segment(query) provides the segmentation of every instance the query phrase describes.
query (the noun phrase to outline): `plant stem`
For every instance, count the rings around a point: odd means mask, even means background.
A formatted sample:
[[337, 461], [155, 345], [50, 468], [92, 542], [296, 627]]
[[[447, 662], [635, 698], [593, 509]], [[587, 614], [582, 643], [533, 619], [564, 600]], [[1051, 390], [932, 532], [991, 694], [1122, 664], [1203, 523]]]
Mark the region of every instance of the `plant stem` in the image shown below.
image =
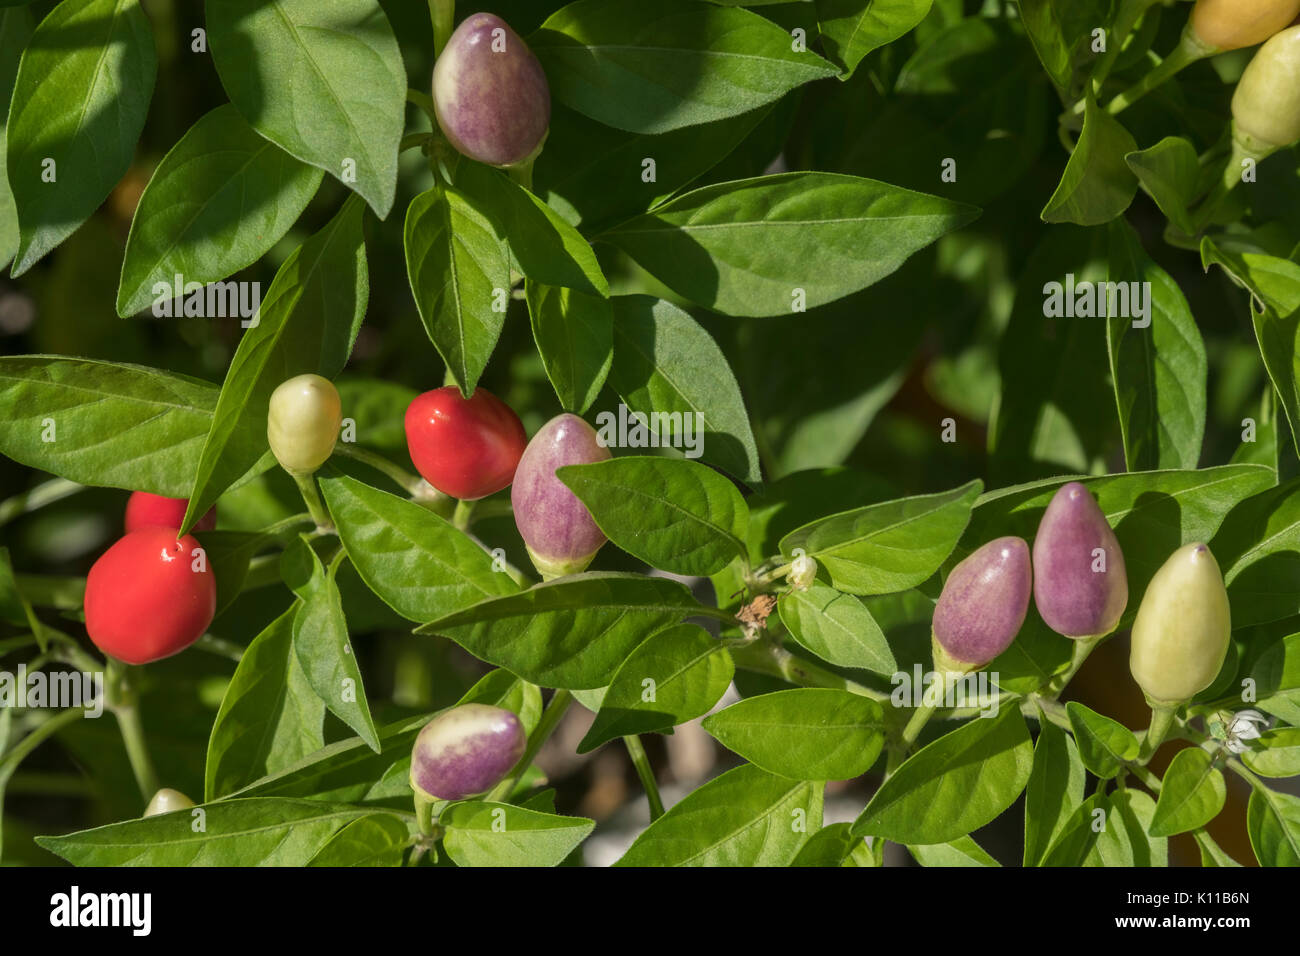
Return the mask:
[[768, 641], [757, 641], [729, 647], [736, 666], [749, 670], [781, 678], [801, 686], [841, 689], [882, 702], [889, 702], [889, 694], [874, 690], [809, 662], [795, 657], [787, 651]]
[[1231, 757], [1226, 762], [1226, 766], [1240, 777], [1245, 780], [1255, 789], [1268, 789], [1266, 784], [1255, 774], [1248, 769], [1236, 757]]
[[414, 495], [421, 491], [422, 479], [382, 456], [369, 450], [349, 443], [339, 442], [334, 449], [340, 454], [367, 465], [387, 476], [409, 495]]
[[1022, 708], [1022, 712], [1029, 716], [1036, 716], [1035, 706], [1045, 719], [1063, 729], [1072, 732], [1072, 728], [1066, 710], [1057, 700], [1034, 695], [1026, 701]]
[[473, 515], [477, 504], [477, 500], [458, 500], [452, 518], [452, 523], [454, 527], [463, 532], [467, 531], [472, 523]]
[[1111, 115], [1116, 115], [1193, 63], [1213, 53], [1202, 45], [1191, 32], [1190, 26], [1184, 33], [1179, 46], [1135, 84], [1115, 97], [1107, 104], [1106, 109]]
[[1066, 671], [1052, 679], [1039, 693], [1044, 696], [1055, 700], [1073, 678], [1093, 651], [1107, 635], [1102, 635], [1095, 637], [1075, 640], [1071, 662]]
[[313, 475], [293, 474], [294, 479], [298, 487], [312, 519], [316, 522], [318, 531], [329, 532], [334, 530], [333, 522], [320, 497]]
[[649, 804], [650, 822], [652, 823], [664, 814], [664, 808], [652, 767], [638, 735], [629, 735], [622, 738], [640, 778]]
[[237, 644], [206, 632], [194, 645], [195, 648], [238, 662], [242, 659], [244, 648]]
[[526, 190], [532, 192], [532, 179], [534, 159], [530, 159], [523, 162], [507, 168], [507, 172], [512, 180]]
[[70, 496], [84, 489], [84, 485], [61, 478], [57, 478], [42, 483], [33, 488], [0, 502], [0, 527], [15, 518]]
[[1153, 704], [1151, 722], [1143, 741], [1138, 759], [1138, 763], [1145, 765], [1159, 746], [1163, 743], [1173, 725], [1175, 707], [1157, 705]]
[[937, 708], [937, 704], [926, 704], [917, 708], [902, 733], [902, 741], [906, 748], [910, 750], [923, 729], [933, 716]]
[[1099, 93], [1129, 35], [1145, 13], [1157, 0], [1122, 0], [1116, 20], [1113, 36], [1107, 38], [1107, 48], [1095, 67], [1092, 79], [1095, 88]]
[[433, 30], [435, 58], [441, 54], [447, 43], [453, 31], [455, 15], [455, 0], [429, 0], [429, 7]]
[[61, 711], [53, 717], [41, 724], [15, 744], [0, 760], [0, 781], [6, 780], [9, 774], [20, 764], [22, 760], [46, 739], [85, 715], [84, 709], [76, 708]]
[[133, 679], [135, 671], [131, 667], [108, 657], [106, 680], [109, 707], [116, 717], [132, 770], [144, 800], [148, 801], [159, 788], [157, 775], [148, 752], [138, 705], [138, 690]]
[[419, 107], [429, 118], [435, 129], [438, 128], [435, 109], [432, 98], [427, 94], [420, 91], [408, 88], [406, 95], [407, 101]]
[[530, 738], [525, 752], [510, 775], [499, 783], [484, 799], [489, 802], [499, 802], [509, 797], [547, 739], [551, 736], [571, 704], [573, 699], [571, 692], [565, 689], [557, 689], [550, 700]]

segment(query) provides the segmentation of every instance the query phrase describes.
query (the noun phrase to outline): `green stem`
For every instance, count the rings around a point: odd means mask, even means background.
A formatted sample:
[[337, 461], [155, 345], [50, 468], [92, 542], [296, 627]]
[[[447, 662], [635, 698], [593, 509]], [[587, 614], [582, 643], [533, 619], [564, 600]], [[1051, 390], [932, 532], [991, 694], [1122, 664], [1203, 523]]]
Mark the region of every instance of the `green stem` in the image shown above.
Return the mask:
[[453, 31], [455, 15], [455, 0], [430, 0], [428, 2], [433, 30], [435, 58], [442, 53]]
[[238, 662], [242, 659], [244, 648], [235, 643], [208, 633], [202, 636], [194, 645], [195, 648]]
[[1144, 75], [1142, 79], [1115, 97], [1107, 104], [1106, 109], [1111, 115], [1116, 115], [1193, 63], [1213, 54], [1213, 50], [1207, 48], [1196, 39], [1189, 26], [1184, 32], [1179, 46], [1167, 57]]
[[509, 797], [545, 742], [550, 737], [567, 711], [573, 700], [571, 692], [564, 689], [557, 689], [552, 696], [529, 740], [526, 751], [510, 775], [499, 783], [485, 798], [488, 802], [499, 802]]
[[1165, 740], [1173, 724], [1176, 707], [1152, 704], [1152, 715], [1150, 725], [1144, 737], [1138, 759], [1138, 763], [1145, 765], [1154, 753]]
[[1072, 732], [1072, 726], [1069, 720], [1065, 707], [1054, 699], [1034, 695], [1022, 704], [1022, 713], [1032, 717], [1040, 713], [1043, 718], [1063, 729]]
[[1248, 769], [1236, 758], [1232, 757], [1226, 761], [1226, 766], [1235, 773], [1250, 784], [1255, 789], [1263, 790], [1268, 789], [1264, 781]]
[[467, 531], [472, 523], [473, 516], [478, 500], [458, 500], [452, 518], [452, 523], [454, 527], [463, 532]]
[[1112, 36], [1108, 37], [1107, 48], [1095, 67], [1092, 78], [1095, 91], [1100, 91], [1129, 35], [1147, 10], [1159, 0], [1123, 0], [1116, 18], [1116, 23]]
[[420, 91], [408, 88], [406, 95], [407, 101], [419, 107], [429, 118], [434, 127], [437, 128], [436, 110], [431, 96]]
[[0, 527], [17, 517], [73, 495], [84, 489], [84, 485], [61, 478], [57, 478], [42, 483], [33, 488], [12, 497], [0, 503]]
[[293, 476], [309, 512], [319, 531], [334, 531], [334, 526], [332, 520], [321, 499], [313, 475], [305, 474], [294, 474]]
[[623, 736], [624, 743], [640, 778], [648, 800], [651, 824], [664, 814], [664, 808], [652, 767], [639, 737], [635, 735]]
[[364, 464], [384, 474], [408, 494], [413, 496], [421, 492], [422, 479], [375, 452], [340, 441], [336, 446], [335, 451]]
[[1055, 700], [1081, 668], [1093, 651], [1107, 635], [1101, 635], [1096, 637], [1076, 639], [1074, 643], [1071, 663], [1066, 671], [1051, 680], [1040, 693], [1044, 696]]
[[901, 739], [906, 748], [910, 750], [926, 725], [933, 716], [937, 708], [936, 704], [926, 704], [917, 708], [903, 731]]
[[757, 641], [729, 647], [736, 666], [759, 673], [764, 673], [801, 686], [841, 689], [882, 702], [889, 702], [889, 695], [872, 689], [799, 658], [767, 641]]
[[507, 168], [507, 172], [512, 180], [526, 190], [532, 192], [532, 179], [535, 157], [523, 162]]
[[138, 690], [134, 681], [135, 669], [109, 657], [106, 668], [106, 681], [109, 706], [117, 719], [124, 744], [133, 773], [145, 801], [149, 801], [159, 788], [157, 775], [148, 752], [138, 704]]
[[44, 741], [63, 728], [83, 717], [86, 712], [82, 709], [67, 709], [60, 712], [37, 727], [30, 733], [15, 744], [0, 760], [0, 780], [4, 780], [22, 760]]

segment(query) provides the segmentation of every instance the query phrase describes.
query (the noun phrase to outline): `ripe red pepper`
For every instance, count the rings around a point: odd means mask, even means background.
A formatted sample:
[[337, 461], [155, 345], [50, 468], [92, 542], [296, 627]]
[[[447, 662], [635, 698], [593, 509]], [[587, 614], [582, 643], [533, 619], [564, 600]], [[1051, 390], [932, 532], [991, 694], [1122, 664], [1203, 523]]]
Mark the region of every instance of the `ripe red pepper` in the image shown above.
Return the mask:
[[416, 468], [429, 484], [444, 494], [463, 500], [475, 500], [497, 492], [510, 485], [527, 443], [527, 437], [522, 423], [509, 406], [482, 388], [477, 388], [469, 399], [464, 398], [456, 386], [447, 386], [423, 393], [412, 401], [405, 414], [405, 428], [409, 452]]
[[92, 641], [106, 654], [128, 664], [142, 664], [168, 657], [188, 647], [204, 634], [214, 615], [216, 606], [216, 581], [197, 540], [188, 534], [178, 539], [173, 529], [146, 528], [128, 533], [114, 544], [94, 563], [88, 575], [84, 602], [87, 631]]

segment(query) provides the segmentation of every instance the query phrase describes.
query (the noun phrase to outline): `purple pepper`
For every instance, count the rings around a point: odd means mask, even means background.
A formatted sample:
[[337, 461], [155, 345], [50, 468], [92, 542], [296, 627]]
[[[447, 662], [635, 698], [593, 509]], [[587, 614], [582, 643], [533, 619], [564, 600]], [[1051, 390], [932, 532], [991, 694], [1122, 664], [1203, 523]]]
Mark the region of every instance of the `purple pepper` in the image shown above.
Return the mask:
[[1076, 639], [1100, 637], [1114, 631], [1128, 604], [1128, 585], [1124, 557], [1116, 536], [1094, 498], [1081, 483], [1070, 482], [1060, 488], [1050, 502], [1042, 518], [1033, 544], [1034, 594], [1036, 606], [1045, 623], [1059, 634]]
[[507, 775], [524, 753], [527, 739], [519, 718], [512, 711], [481, 704], [471, 703], [456, 706], [431, 720], [420, 732], [413, 747], [410, 780], [413, 790], [433, 799], [458, 800], [487, 791]]
[[581, 501], [555, 474], [557, 468], [567, 465], [601, 462], [612, 457], [610, 451], [600, 443], [594, 428], [575, 414], [564, 413], [547, 422], [529, 442], [516, 469], [511, 494], [515, 522], [535, 566], [546, 580], [584, 570], [607, 539]]
[[455, 148], [468, 157], [494, 166], [513, 166], [533, 159], [540, 151], [548, 130], [551, 106], [548, 83], [540, 63], [521, 38], [498, 16], [479, 12], [465, 19], [451, 36], [433, 71], [432, 93], [439, 126]]
[[979, 669], [1007, 649], [1016, 637], [1025, 619], [1032, 590], [1032, 573], [1029, 548], [1024, 539], [1008, 536], [989, 541], [955, 566], [946, 580], [932, 620], [936, 669], [963, 673]]

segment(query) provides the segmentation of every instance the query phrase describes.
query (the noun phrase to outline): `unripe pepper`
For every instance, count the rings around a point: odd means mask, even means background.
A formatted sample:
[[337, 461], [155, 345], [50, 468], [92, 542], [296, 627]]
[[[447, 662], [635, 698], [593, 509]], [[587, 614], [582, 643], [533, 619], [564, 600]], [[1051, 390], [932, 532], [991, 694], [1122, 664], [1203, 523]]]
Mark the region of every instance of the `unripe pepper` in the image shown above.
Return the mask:
[[[180, 529], [188, 504], [188, 499], [164, 497], [137, 490], [129, 497], [125, 513], [125, 531], [129, 532], [150, 527]], [[214, 529], [216, 524], [216, 511], [214, 505], [194, 526], [195, 531], [208, 531]]]
[[526, 432], [518, 417], [508, 405], [482, 388], [477, 388], [469, 399], [464, 398], [456, 386], [447, 386], [423, 393], [412, 401], [405, 414], [405, 432], [411, 458], [421, 476], [440, 492], [462, 500], [475, 500], [502, 490], [510, 484], [527, 443]]
[[413, 746], [410, 779], [411, 785], [416, 794], [431, 800], [459, 800], [485, 792], [503, 779], [521, 758], [526, 748], [527, 738], [520, 719], [512, 711], [481, 704], [471, 703], [457, 706], [435, 717], [420, 732]]
[[1189, 17], [1189, 28], [1202, 45], [1216, 52], [1223, 52], [1256, 45], [1265, 41], [1286, 27], [1300, 12], [1300, 0], [1198, 0]]
[[1125, 562], [1118, 540], [1094, 498], [1082, 484], [1070, 481], [1059, 489], [1044, 512], [1033, 543], [1033, 587], [1036, 606], [1044, 622], [1056, 632], [1075, 639], [1100, 637], [1114, 631], [1127, 605], [1128, 587]]
[[516, 470], [511, 495], [515, 522], [535, 566], [546, 580], [584, 570], [607, 539], [581, 501], [555, 474], [556, 469], [566, 465], [591, 463], [608, 460], [612, 455], [600, 442], [594, 428], [576, 415], [564, 412], [544, 425], [528, 444]]
[[214, 575], [195, 538], [186, 534], [178, 540], [174, 529], [148, 528], [128, 533], [108, 549], [91, 568], [87, 578], [84, 603], [86, 631], [94, 644], [107, 655], [129, 664], [144, 664], [179, 653], [203, 635], [215, 614], [216, 588]]
[[[1242, 75], [1232, 100], [1234, 146], [1242, 153], [1259, 159], [1300, 139], [1300, 25], [1276, 34], [1260, 48]], [[1227, 174], [1239, 178], [1240, 170], [1239, 162], [1230, 164]]]
[[195, 805], [191, 799], [179, 791], [169, 788], [162, 788], [156, 792], [150, 801], [144, 813], [145, 818], [184, 809], [193, 808]]
[[1011, 645], [1024, 622], [1032, 590], [1032, 572], [1029, 547], [1022, 538], [1009, 536], [989, 541], [955, 566], [945, 582], [933, 616], [933, 651], [937, 670], [958, 674], [977, 670], [995, 658]]
[[1215, 680], [1225, 659], [1231, 632], [1229, 601], [1220, 570], [1207, 545], [1197, 542], [1179, 548], [1154, 575], [1142, 599], [1131, 633], [1130, 671], [1153, 707], [1172, 707], [1189, 700]]
[[453, 33], [434, 66], [432, 91], [438, 125], [456, 150], [478, 161], [497, 166], [513, 166], [532, 160], [540, 151], [548, 131], [551, 107], [548, 82], [539, 61], [519, 36], [501, 18], [484, 12], [469, 16]]
[[310, 475], [328, 459], [333, 451], [342, 423], [341, 399], [333, 383], [319, 375], [305, 374], [286, 380], [277, 387], [270, 398], [268, 417], [268, 443], [277, 460], [291, 475]]

